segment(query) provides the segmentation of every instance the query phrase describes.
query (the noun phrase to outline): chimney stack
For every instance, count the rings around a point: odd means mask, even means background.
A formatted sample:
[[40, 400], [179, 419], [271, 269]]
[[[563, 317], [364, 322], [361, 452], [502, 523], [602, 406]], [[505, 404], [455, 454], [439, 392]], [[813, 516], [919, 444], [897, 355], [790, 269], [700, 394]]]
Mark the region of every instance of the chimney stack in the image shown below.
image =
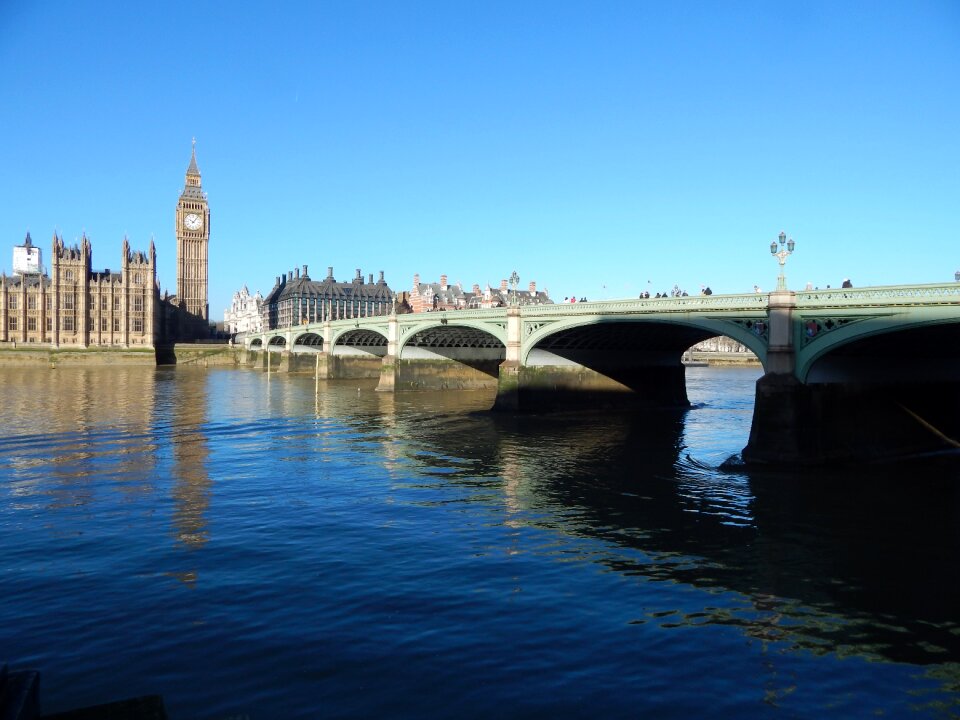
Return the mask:
[[355, 280], [361, 282], [362, 282], [362, 276], [361, 269], [357, 267], [356, 271], [356, 275]]
[[292, 282], [293, 278], [293, 273], [292, 271], [288, 271], [287, 280], [288, 282]]
[[373, 273], [370, 273], [368, 277], [369, 277], [369, 284], [371, 284], [372, 285], [374, 283], [373, 278]]
[[420, 282], [420, 277], [418, 273], [416, 273], [413, 278], [413, 285], [414, 289], [418, 289]]
[[507, 291], [508, 289], [508, 282], [506, 279], [502, 279], [500, 285], [500, 290], [503, 291]]
[[536, 282], [532, 280], [529, 284], [529, 292], [532, 296], [536, 294]]
[[384, 276], [384, 271], [380, 270], [382, 271], [379, 271], [379, 278], [378, 282], [381, 284], [385, 283]]
[[475, 283], [472, 288], [472, 292], [476, 295], [480, 295], [481, 291], [479, 284]]
[[308, 268], [307, 264], [304, 264], [303, 267], [302, 276], [306, 278], [308, 275]]
[[443, 273], [440, 277], [440, 281], [441, 289], [443, 291], [447, 290], [447, 275]]
[[333, 281], [333, 268], [332, 266], [328, 266], [328, 274], [327, 276], [328, 280]]
[[298, 280], [300, 277], [300, 270], [301, 269], [297, 268], [295, 270], [295, 276]]

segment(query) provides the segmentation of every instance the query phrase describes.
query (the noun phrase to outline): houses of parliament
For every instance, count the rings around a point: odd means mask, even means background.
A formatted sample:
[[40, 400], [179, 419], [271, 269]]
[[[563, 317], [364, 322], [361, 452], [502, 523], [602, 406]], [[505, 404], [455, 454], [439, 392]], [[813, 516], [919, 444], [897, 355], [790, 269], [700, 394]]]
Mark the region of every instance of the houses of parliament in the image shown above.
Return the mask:
[[147, 251], [134, 251], [125, 237], [122, 243], [118, 269], [93, 270], [93, 246], [85, 234], [74, 246], [65, 245], [62, 235], [53, 234], [49, 274], [45, 271], [40, 248], [36, 246], [28, 232], [22, 245], [14, 246], [13, 275], [0, 274], [0, 342], [28, 345], [42, 344], [56, 348], [154, 348], [159, 344], [210, 336], [208, 293], [208, 250], [211, 213], [197, 164], [195, 142], [175, 213], [175, 228], [177, 241], [176, 296], [161, 296], [156, 274], [156, 250], [152, 240]]

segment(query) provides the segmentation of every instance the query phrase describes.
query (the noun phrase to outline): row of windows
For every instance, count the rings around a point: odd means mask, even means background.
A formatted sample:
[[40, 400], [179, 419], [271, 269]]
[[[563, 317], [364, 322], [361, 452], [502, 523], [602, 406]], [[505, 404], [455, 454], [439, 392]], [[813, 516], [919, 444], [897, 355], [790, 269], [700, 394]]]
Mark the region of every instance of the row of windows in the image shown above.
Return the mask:
[[[61, 309], [75, 309], [75, 296], [72, 294], [65, 294], [61, 296]], [[135, 295], [133, 298], [133, 311], [141, 311], [144, 309], [144, 299], [142, 295]], [[17, 310], [19, 306], [18, 297], [17, 295], [12, 294], [8, 296], [8, 310]], [[27, 310], [37, 310], [37, 296], [33, 294], [27, 296]], [[118, 295], [114, 296], [113, 309], [119, 312], [122, 308], [122, 297]], [[108, 310], [108, 297], [104, 295], [100, 297], [100, 308], [104, 311]], [[52, 310], [52, 296], [48, 293], [45, 297], [45, 305], [47, 310]]]
[[[75, 328], [74, 318], [71, 316], [65, 316], [61, 318], [61, 330], [68, 332], [74, 332]], [[133, 333], [143, 333], [144, 323], [142, 318], [132, 318], [131, 328]], [[28, 317], [26, 326], [27, 332], [32, 332], [37, 330], [37, 317]], [[19, 324], [17, 316], [12, 316], [8, 318], [8, 330], [15, 331], [19, 329]], [[109, 327], [108, 318], [101, 318], [100, 327], [100, 332], [109, 332]], [[112, 329], [115, 332], [121, 332], [121, 322], [120, 318], [113, 318]], [[46, 319], [45, 328], [47, 332], [52, 332], [52, 318], [48, 317]]]
[[[73, 270], [67, 268], [64, 272], [64, 281], [69, 282], [74, 281], [75, 277]], [[142, 285], [144, 276], [142, 272], [137, 272], [133, 274], [133, 283], [138, 285]]]

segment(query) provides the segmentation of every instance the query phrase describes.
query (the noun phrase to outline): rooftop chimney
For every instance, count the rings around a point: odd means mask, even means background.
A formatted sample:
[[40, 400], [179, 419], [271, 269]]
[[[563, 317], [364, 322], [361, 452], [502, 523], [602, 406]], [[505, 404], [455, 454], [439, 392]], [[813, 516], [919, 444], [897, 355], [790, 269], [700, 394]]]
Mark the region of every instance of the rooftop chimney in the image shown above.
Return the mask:
[[413, 280], [413, 286], [415, 289], [419, 287], [420, 281], [420, 277], [418, 273], [414, 275]]
[[362, 276], [361, 269], [357, 267], [356, 272], [355, 281], [358, 282], [362, 283]]
[[382, 271], [379, 271], [379, 278], [378, 282], [381, 284], [385, 284], [384, 275], [384, 271], [380, 270]]
[[503, 291], [507, 291], [508, 289], [508, 282], [506, 279], [502, 279], [500, 285], [500, 290]]
[[529, 292], [531, 295], [535, 295], [537, 291], [536, 290], [536, 282], [532, 280], [529, 284]]
[[327, 276], [328, 280], [333, 281], [333, 268], [332, 266], [328, 266], [328, 274]]
[[480, 295], [481, 291], [479, 284], [475, 283], [472, 288], [472, 292], [476, 295]]
[[288, 271], [287, 280], [289, 282], [291, 282], [293, 278], [293, 273], [292, 271]]
[[304, 264], [302, 274], [305, 279], [308, 275], [308, 268], [307, 264]]
[[370, 273], [368, 277], [369, 277], [369, 284], [371, 284], [372, 285], [374, 281], [373, 280], [373, 273]]
[[440, 277], [440, 281], [441, 289], [443, 291], [447, 290], [447, 275], [443, 273]]
[[300, 270], [301, 269], [297, 268], [295, 270], [295, 276], [298, 280], [300, 277]]
[[281, 284], [281, 276], [276, 276], [275, 285], [278, 286]]

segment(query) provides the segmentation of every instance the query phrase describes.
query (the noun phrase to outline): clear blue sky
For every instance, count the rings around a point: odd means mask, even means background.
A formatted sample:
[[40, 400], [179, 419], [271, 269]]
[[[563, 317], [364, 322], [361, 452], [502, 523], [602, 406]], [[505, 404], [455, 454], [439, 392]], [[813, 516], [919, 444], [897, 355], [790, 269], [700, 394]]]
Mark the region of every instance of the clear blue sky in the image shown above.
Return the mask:
[[198, 162], [211, 207], [210, 309], [217, 320], [240, 285], [268, 292], [276, 275], [306, 263], [315, 277], [332, 265], [339, 280], [382, 270], [394, 290], [409, 289], [413, 277], [494, 284], [514, 270], [560, 299], [567, 295], [615, 298], [679, 285], [694, 293], [704, 282], [720, 293], [773, 288], [778, 268], [767, 246], [782, 228], [798, 242], [786, 269], [790, 287], [837, 285], [848, 275], [856, 286], [948, 281], [960, 262], [960, 1], [894, 2], [456, 2], [58, 2], [0, 1], [0, 238], [0, 269], [11, 272], [12, 249], [29, 229], [48, 261], [54, 228], [71, 244], [85, 230], [93, 243], [95, 268], [118, 267], [123, 234], [140, 250], [155, 236], [161, 286], [175, 292], [175, 207], [196, 136]]

